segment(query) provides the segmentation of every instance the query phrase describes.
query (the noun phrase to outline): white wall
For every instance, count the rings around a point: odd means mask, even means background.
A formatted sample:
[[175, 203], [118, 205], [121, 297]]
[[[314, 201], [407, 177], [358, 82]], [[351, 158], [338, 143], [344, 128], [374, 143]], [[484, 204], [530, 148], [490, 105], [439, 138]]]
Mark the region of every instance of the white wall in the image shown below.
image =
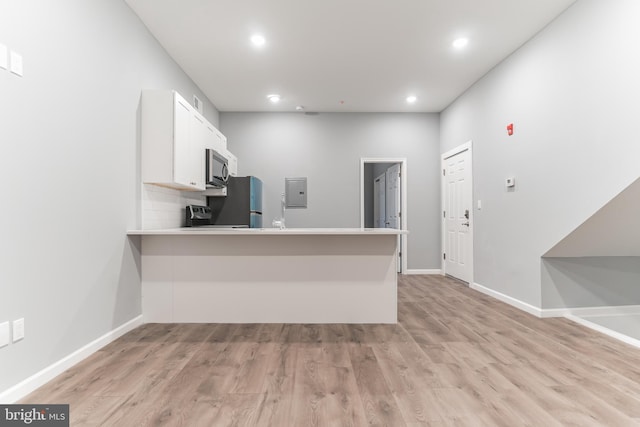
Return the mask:
[[[638, 119], [640, 111], [640, 56], [637, 52], [640, 41], [640, 27], [637, 22], [640, 11], [640, 2], [633, 0], [602, 1], [598, 0], [579, 0], [539, 34], [473, 86], [441, 114], [441, 152], [470, 140], [474, 143], [474, 199], [482, 199], [483, 209], [475, 214], [475, 282], [536, 306], [541, 307], [541, 256], [639, 176], [640, 145], [638, 141]], [[504, 181], [507, 176], [516, 176], [516, 190], [506, 192]], [[508, 137], [504, 127], [514, 122], [515, 136]]]
[[544, 254], [545, 257], [583, 257], [606, 256], [633, 256], [640, 257], [640, 227], [638, 223], [640, 216], [640, 179], [638, 179], [595, 213], [557, 244]]
[[541, 266], [542, 286], [542, 305], [545, 309], [613, 306], [626, 305], [640, 305], [640, 256], [618, 256], [614, 257], [600, 256], [598, 257], [573, 257], [543, 258]]
[[221, 131], [227, 136], [229, 150], [239, 157], [239, 175], [255, 175], [264, 181], [263, 218], [264, 226], [271, 226], [272, 220], [280, 215], [280, 196], [284, 189], [284, 177], [308, 176], [308, 209], [288, 210], [286, 214], [287, 227], [360, 227], [360, 158], [365, 157], [382, 157], [407, 158], [408, 197], [408, 269], [440, 269], [440, 229], [439, 216], [440, 208], [439, 173], [438, 114], [330, 113], [311, 115], [296, 113], [220, 113]]
[[[24, 78], [0, 69], [0, 139], [4, 151], [0, 158], [0, 180], [3, 208], [0, 213], [0, 322], [25, 317], [25, 340], [0, 349], [0, 393], [8, 388], [140, 314], [141, 310], [138, 248], [128, 242], [125, 230], [140, 227], [139, 144], [137, 122], [140, 91], [145, 88], [176, 89], [189, 99], [194, 93], [207, 100], [194, 84], [167, 55], [123, 1], [104, 0], [16, 1], [0, 2], [0, 42], [24, 56]], [[205, 116], [217, 125], [218, 113], [210, 102], [205, 103]]]

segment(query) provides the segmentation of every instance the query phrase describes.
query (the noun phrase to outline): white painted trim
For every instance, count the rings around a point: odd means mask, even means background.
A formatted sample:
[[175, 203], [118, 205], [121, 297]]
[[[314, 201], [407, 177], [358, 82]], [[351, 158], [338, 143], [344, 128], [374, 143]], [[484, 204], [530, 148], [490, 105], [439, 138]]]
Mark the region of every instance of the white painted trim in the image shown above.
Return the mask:
[[565, 316], [571, 313], [572, 309], [570, 308], [558, 308], [554, 309], [541, 309], [540, 312], [540, 317], [543, 318], [566, 317]]
[[471, 288], [508, 304], [526, 312], [533, 315], [537, 317], [542, 317], [542, 311], [541, 309], [530, 304], [519, 300], [486, 287], [474, 282], [470, 284], [470, 288]]
[[402, 274], [409, 275], [443, 275], [442, 270], [440, 269], [408, 269]]
[[[473, 142], [470, 140], [465, 143], [446, 152], [441, 155], [441, 169], [445, 167], [445, 160], [464, 151], [469, 151], [470, 162], [469, 164], [471, 181], [470, 202], [470, 207], [471, 217], [469, 231], [469, 235], [470, 257], [468, 261], [470, 271], [469, 284], [474, 283], [474, 230], [475, 224], [474, 192], [473, 157]], [[445, 212], [445, 201], [446, 183], [445, 176], [441, 175], [441, 212]], [[446, 236], [445, 218], [441, 217], [441, 253], [444, 253]], [[446, 274], [446, 263], [443, 258], [441, 261], [441, 267], [443, 274]]]
[[546, 309], [542, 309], [512, 297], [486, 287], [477, 283], [472, 283], [469, 287], [522, 310], [537, 317], [542, 318], [564, 317], [569, 318], [580, 316], [587, 316], [591, 317], [606, 316], [625, 315], [640, 314], [640, 305], [613, 306], [593, 307], [577, 307]]
[[625, 315], [631, 315], [640, 314], [640, 305], [627, 305], [623, 306], [613, 306], [591, 307], [577, 307], [548, 309], [542, 309], [542, 318], [553, 317], [565, 317], [570, 315], [579, 316], [587, 316], [591, 317]]
[[612, 330], [592, 322], [588, 320], [574, 315], [569, 314], [564, 317], [570, 320], [577, 323], [594, 330], [638, 348], [640, 348], [640, 340], [636, 339]]
[[470, 140], [442, 154], [442, 160], [443, 160], [458, 154], [466, 150], [471, 150], [472, 148], [472, 140]]
[[142, 314], [124, 324], [109, 332], [63, 358], [26, 379], [12, 387], [0, 393], [0, 402], [4, 404], [10, 404], [16, 402], [73, 366], [91, 355], [103, 347], [130, 331], [143, 324]]
[[623, 306], [607, 306], [597, 307], [575, 308], [571, 309], [571, 315], [589, 316], [591, 317], [604, 316], [629, 315], [640, 315], [640, 305], [625, 305]]
[[[407, 177], [408, 173], [407, 168], [407, 158], [373, 158], [365, 157], [360, 159], [360, 227], [364, 229], [364, 217], [365, 213], [364, 204], [364, 167], [365, 163], [401, 163], [401, 210], [402, 214], [401, 221], [401, 230], [407, 230], [408, 205], [407, 200], [408, 191], [407, 184], [408, 182]], [[402, 243], [401, 251], [403, 255], [401, 269], [403, 273], [407, 270], [408, 250], [407, 239], [406, 237], [401, 239]]]

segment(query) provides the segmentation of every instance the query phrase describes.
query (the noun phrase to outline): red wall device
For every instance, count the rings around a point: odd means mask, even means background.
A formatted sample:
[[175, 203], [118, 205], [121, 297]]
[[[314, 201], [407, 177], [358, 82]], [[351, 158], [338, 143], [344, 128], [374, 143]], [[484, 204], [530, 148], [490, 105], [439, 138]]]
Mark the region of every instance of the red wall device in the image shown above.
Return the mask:
[[506, 128], [507, 130], [508, 135], [511, 136], [513, 135], [513, 123], [509, 123], [511, 124], [508, 124]]

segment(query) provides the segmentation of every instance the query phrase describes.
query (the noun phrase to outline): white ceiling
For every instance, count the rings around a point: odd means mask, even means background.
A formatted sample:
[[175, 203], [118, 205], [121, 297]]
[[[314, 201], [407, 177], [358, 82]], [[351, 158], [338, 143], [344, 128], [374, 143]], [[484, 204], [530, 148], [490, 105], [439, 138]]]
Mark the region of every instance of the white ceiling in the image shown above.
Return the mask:
[[[439, 112], [488, 71], [529, 39], [576, 0], [207, 0], [125, 0], [169, 53], [202, 90], [220, 111], [294, 111], [297, 105], [303, 105], [307, 111], [332, 112]], [[259, 50], [250, 43], [250, 36], [261, 32], [267, 43]], [[469, 45], [462, 50], [454, 50], [452, 40], [463, 36], [469, 38]], [[276, 106], [265, 97], [273, 93], [281, 94], [282, 100]], [[410, 106], [404, 99], [410, 94], [417, 95], [418, 101]]]

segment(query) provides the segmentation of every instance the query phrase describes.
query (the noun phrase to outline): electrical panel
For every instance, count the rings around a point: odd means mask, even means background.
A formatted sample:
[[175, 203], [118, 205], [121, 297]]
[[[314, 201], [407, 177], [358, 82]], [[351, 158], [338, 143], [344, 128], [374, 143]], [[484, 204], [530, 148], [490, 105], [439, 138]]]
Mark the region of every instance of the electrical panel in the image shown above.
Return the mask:
[[285, 178], [285, 202], [286, 208], [307, 208], [307, 177], [299, 177], [297, 178]]

